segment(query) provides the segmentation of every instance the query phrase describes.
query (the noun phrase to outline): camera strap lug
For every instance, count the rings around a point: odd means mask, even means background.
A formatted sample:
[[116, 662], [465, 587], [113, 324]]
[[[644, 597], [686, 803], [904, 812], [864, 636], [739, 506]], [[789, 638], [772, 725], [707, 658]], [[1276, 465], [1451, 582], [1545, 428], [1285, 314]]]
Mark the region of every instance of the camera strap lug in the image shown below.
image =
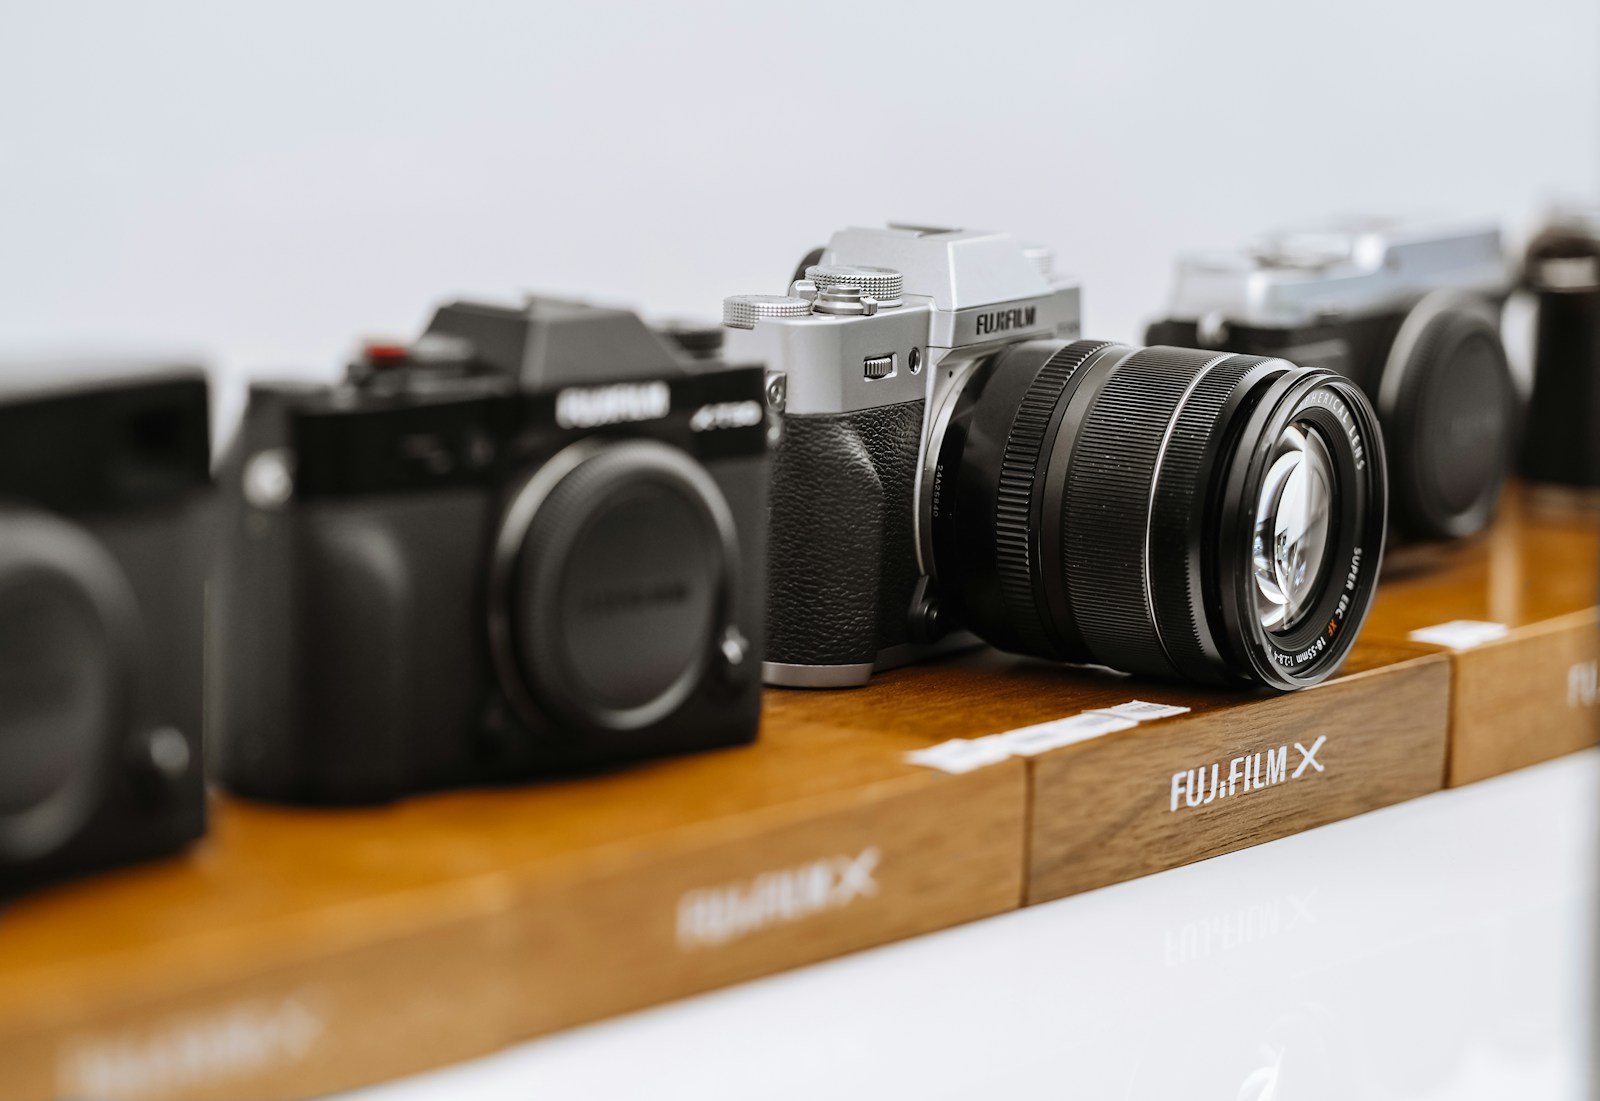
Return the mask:
[[908, 640], [918, 644], [930, 644], [938, 641], [950, 632], [949, 615], [944, 610], [930, 578], [925, 575], [918, 578], [914, 588], [908, 614]]

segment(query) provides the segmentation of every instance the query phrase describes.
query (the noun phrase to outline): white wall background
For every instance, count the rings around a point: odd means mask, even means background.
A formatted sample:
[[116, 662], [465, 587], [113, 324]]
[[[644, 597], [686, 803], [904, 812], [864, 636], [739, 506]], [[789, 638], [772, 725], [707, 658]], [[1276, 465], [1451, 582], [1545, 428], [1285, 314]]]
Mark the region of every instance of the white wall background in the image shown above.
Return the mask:
[[213, 2], [47, 3], [0, 0], [0, 349], [196, 348], [228, 371], [334, 370], [360, 333], [413, 333], [437, 299], [463, 292], [505, 297], [534, 288], [636, 304], [653, 312], [715, 316], [725, 293], [780, 290], [797, 256], [841, 224], [905, 220], [1004, 228], [1057, 246], [1058, 266], [1085, 278], [1087, 334], [1129, 339], [1163, 306], [1175, 250], [1226, 245], [1286, 221], [1364, 210], [1488, 213], [1522, 226], [1554, 195], [1600, 192], [1600, 7], [1591, 0], [1266, 2], [1034, 3], [580, 4], [275, 1], [250, 8]]

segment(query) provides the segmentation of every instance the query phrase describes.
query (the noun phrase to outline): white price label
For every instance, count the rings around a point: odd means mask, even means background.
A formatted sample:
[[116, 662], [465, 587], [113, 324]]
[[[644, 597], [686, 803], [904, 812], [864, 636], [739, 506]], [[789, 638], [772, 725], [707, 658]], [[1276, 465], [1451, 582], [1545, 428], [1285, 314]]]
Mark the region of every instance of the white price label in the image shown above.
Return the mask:
[[1186, 713], [1190, 708], [1135, 700], [1108, 708], [1083, 711], [1078, 714], [976, 739], [954, 739], [904, 755], [907, 762], [959, 775], [993, 764], [1012, 756], [1031, 756], [1133, 727], [1139, 723]]
[[1137, 724], [1132, 720], [1107, 714], [1086, 712], [1078, 715], [1018, 729], [997, 736], [1013, 755], [1030, 756], [1063, 746], [1090, 739], [1108, 733], [1133, 727]]
[[962, 774], [1003, 760], [1011, 754], [1005, 748], [989, 739], [953, 739], [928, 748], [908, 753], [905, 759], [909, 762], [953, 774]]
[[1457, 620], [1413, 631], [1409, 636], [1412, 641], [1447, 647], [1456, 650], [1467, 650], [1505, 637], [1509, 632], [1508, 626], [1502, 623], [1468, 620]]
[[1191, 711], [1188, 707], [1155, 703], [1144, 701], [1135, 700], [1106, 708], [1097, 709], [1089, 713], [1111, 715], [1140, 722], [1179, 715]]

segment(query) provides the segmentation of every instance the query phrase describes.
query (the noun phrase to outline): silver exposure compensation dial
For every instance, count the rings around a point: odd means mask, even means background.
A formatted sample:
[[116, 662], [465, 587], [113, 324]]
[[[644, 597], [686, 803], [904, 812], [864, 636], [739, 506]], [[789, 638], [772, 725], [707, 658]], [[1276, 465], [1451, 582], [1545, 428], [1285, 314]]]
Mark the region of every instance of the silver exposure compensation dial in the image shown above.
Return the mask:
[[875, 299], [880, 307], [889, 308], [902, 305], [904, 276], [897, 270], [880, 267], [848, 265], [818, 265], [807, 267], [804, 277], [820, 290], [833, 287], [856, 287], [863, 296]]
[[758, 320], [765, 318], [798, 317], [807, 316], [812, 312], [812, 303], [805, 298], [781, 295], [736, 295], [725, 298], [723, 308], [723, 323], [730, 327], [742, 329], [754, 329]]

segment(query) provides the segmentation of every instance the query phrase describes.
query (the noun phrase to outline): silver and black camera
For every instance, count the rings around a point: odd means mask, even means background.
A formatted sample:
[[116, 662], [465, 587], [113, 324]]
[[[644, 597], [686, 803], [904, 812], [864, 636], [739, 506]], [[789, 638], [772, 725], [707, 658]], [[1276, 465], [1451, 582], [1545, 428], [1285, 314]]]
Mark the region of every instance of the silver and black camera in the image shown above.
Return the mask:
[[1368, 403], [1347, 378], [1273, 358], [1079, 340], [1079, 286], [1052, 274], [1049, 253], [999, 233], [912, 227], [842, 230], [802, 270], [785, 295], [732, 296], [723, 305], [729, 353], [767, 362], [769, 400], [784, 413], [773, 469], [765, 675], [772, 685], [858, 686], [879, 670], [976, 641], [1049, 658], [1202, 681], [1293, 688], [1318, 682], [1338, 666], [1367, 611], [1385, 528], [1383, 447]]
[[184, 366], [66, 363], [0, 366], [0, 893], [59, 876], [174, 852], [200, 835], [206, 822], [201, 752], [202, 609], [211, 507], [208, 388], [203, 372]]
[[1338, 372], [1357, 382], [1378, 409], [1389, 457], [1394, 524], [1400, 533], [1417, 540], [1467, 537], [1488, 526], [1515, 451], [1520, 406], [1501, 337], [1501, 314], [1511, 283], [1499, 231], [1493, 224], [1449, 227], [1371, 222], [1279, 234], [1244, 252], [1181, 259], [1169, 317], [1150, 326], [1146, 339], [1277, 357]]
[[515, 308], [459, 301], [441, 308], [414, 344], [368, 346], [337, 387], [256, 386], [225, 482], [230, 505], [216, 619], [223, 658], [214, 762], [221, 777], [241, 794], [298, 802], [379, 802], [423, 789], [508, 781], [650, 756], [748, 742], [757, 734], [768, 428], [762, 369], [691, 360], [628, 311], [539, 298]]

